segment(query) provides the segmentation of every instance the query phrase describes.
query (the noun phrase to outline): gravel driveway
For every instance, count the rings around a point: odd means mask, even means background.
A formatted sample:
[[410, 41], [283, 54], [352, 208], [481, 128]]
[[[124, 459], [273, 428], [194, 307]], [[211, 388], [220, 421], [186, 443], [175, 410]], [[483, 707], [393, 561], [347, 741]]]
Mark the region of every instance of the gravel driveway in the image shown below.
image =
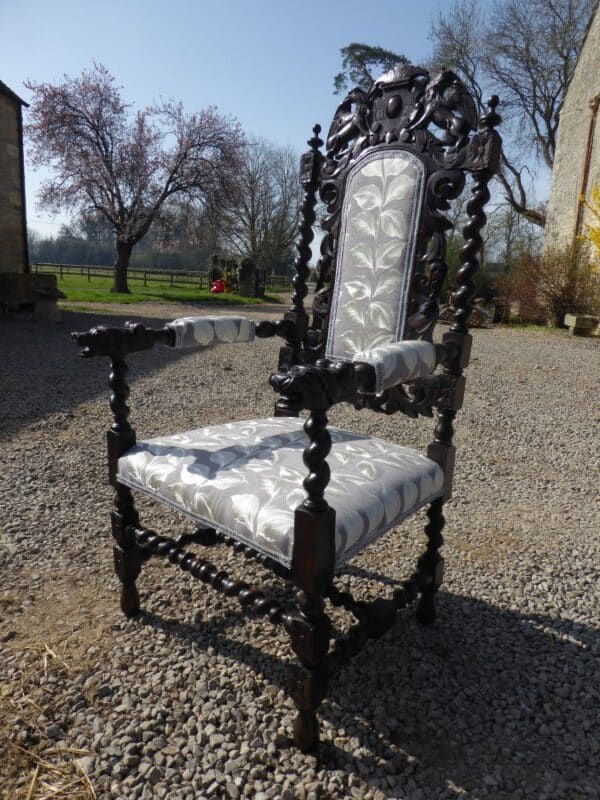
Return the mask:
[[[385, 638], [369, 645], [333, 683], [322, 709], [322, 759], [296, 753], [289, 741], [293, 710], [284, 690], [284, 660], [290, 656], [285, 632], [237, 613], [238, 606], [160, 561], [147, 563], [139, 582], [145, 614], [131, 622], [119, 616], [108, 525], [111, 495], [105, 479], [104, 431], [109, 423], [104, 359], [79, 360], [67, 332], [87, 329], [99, 315], [66, 310], [59, 325], [0, 317], [2, 480], [0, 495], [0, 795], [7, 798], [231, 798], [319, 800], [346, 798], [428, 800], [459, 798], [575, 800], [600, 798], [600, 526], [598, 453], [600, 343], [556, 333], [498, 329], [475, 331], [465, 405], [457, 420], [455, 497], [447, 507], [446, 582], [440, 594], [438, 624], [424, 630], [408, 610]], [[274, 395], [265, 381], [275, 364], [278, 342], [266, 341], [183, 355], [163, 350], [131, 357], [132, 419], [140, 437], [271, 414]], [[356, 592], [373, 597], [387, 577], [405, 578], [423, 544], [421, 516], [383, 538], [352, 561], [344, 581]], [[343, 407], [330, 414], [333, 423], [421, 448], [431, 439], [432, 421], [388, 418]], [[266, 583], [277, 594], [278, 582], [220, 545], [209, 558], [234, 574]], [[144, 524], [174, 534], [190, 527], [182, 518], [143, 499], [138, 503]], [[146, 305], [102, 316], [105, 323], [137, 318], [163, 321], [191, 310]], [[249, 309], [255, 318], [271, 315]]]

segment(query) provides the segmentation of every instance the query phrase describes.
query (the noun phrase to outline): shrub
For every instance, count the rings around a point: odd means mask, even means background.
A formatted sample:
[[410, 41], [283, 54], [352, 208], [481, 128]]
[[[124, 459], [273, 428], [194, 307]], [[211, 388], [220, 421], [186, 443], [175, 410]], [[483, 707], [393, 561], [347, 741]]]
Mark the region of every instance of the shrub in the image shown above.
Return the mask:
[[510, 303], [519, 302], [519, 318], [531, 322], [544, 322], [561, 328], [566, 313], [599, 315], [600, 311], [600, 275], [595, 266], [588, 246], [576, 242], [567, 247], [548, 249], [538, 255], [524, 253], [507, 276], [501, 280], [503, 297]]

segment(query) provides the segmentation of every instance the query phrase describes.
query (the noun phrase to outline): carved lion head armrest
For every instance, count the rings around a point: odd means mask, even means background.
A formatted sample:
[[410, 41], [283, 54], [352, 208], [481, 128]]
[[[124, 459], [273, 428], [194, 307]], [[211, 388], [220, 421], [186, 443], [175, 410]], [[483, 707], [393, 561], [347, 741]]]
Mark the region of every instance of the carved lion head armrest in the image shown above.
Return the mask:
[[116, 357], [122, 358], [129, 353], [152, 349], [155, 343], [161, 343], [173, 347], [174, 333], [167, 328], [157, 329], [149, 328], [140, 323], [126, 322], [124, 327], [115, 327], [97, 326], [86, 332], [72, 332], [71, 337], [77, 345], [83, 348], [80, 355], [85, 358], [97, 356]]

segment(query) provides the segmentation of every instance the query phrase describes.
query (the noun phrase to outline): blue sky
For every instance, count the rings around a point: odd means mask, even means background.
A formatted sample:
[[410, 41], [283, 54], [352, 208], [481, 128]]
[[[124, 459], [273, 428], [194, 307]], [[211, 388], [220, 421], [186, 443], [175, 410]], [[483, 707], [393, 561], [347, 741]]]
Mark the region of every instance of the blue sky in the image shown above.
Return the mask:
[[[340, 67], [340, 48], [353, 41], [379, 45], [404, 54], [416, 64], [430, 53], [429, 33], [432, 17], [449, 4], [443, 0], [395, 0], [359, 1], [269, 0], [145, 0], [105, 0], [93, 3], [86, 0], [20, 0], [19, 4], [0, 0], [0, 79], [26, 100], [30, 98], [23, 81], [56, 82], [65, 74], [77, 75], [94, 60], [104, 63], [116, 77], [127, 100], [143, 107], [159, 97], [181, 99], [187, 111], [214, 104], [223, 112], [237, 116], [245, 131], [302, 150], [315, 122], [327, 127], [339, 100], [332, 92], [332, 79]], [[28, 223], [43, 234], [57, 233], [59, 220], [35, 207], [35, 195], [41, 176], [27, 167]]]

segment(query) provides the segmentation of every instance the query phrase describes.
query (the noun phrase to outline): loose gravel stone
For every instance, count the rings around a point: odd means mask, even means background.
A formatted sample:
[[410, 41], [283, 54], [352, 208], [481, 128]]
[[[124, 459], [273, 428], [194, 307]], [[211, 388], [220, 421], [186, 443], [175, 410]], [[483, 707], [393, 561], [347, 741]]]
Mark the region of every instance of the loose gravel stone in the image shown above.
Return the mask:
[[[84, 767], [99, 798], [334, 800], [358, 799], [595, 800], [600, 796], [600, 693], [598, 681], [600, 591], [597, 480], [599, 342], [560, 334], [501, 329], [475, 331], [464, 406], [456, 421], [457, 456], [454, 495], [446, 507], [446, 581], [439, 595], [437, 625], [422, 629], [408, 610], [385, 637], [368, 645], [334, 681], [322, 706], [322, 759], [300, 754], [290, 746], [293, 705], [285, 693], [285, 662], [291, 655], [285, 631], [239, 613], [238, 606], [157, 560], [145, 563], [139, 583], [145, 614], [128, 621], [118, 611], [118, 583], [113, 576], [109, 519], [111, 492], [105, 481], [104, 429], [110, 424], [105, 359], [79, 360], [68, 331], [89, 329], [99, 316], [67, 310], [58, 325], [0, 316], [3, 391], [0, 395], [0, 433], [3, 438], [3, 481], [0, 487], [0, 637], [2, 641], [0, 729], [21, 747], [50, 758], [60, 749], [75, 778]], [[272, 413], [274, 396], [266, 381], [276, 362], [279, 342], [265, 340], [243, 348], [227, 346], [197, 354], [165, 350], [131, 356], [131, 418], [140, 438]], [[390, 590], [384, 582], [406, 578], [424, 546], [422, 513], [354, 558], [340, 583], [365, 599]], [[331, 423], [424, 450], [432, 436], [432, 421], [375, 415], [342, 406], [331, 411]], [[287, 596], [271, 575], [219, 544], [209, 557], [237, 578], [265, 584], [279, 600]], [[26, 760], [10, 773], [4, 733], [0, 733], [0, 783], [10, 796], [26, 796], [36, 762]], [[172, 535], [190, 528], [183, 518], [141, 497], [138, 505], [143, 523]], [[146, 306], [99, 319], [106, 325], [136, 318], [157, 324], [199, 309]], [[244, 311], [254, 318], [274, 318], [273, 311]], [[335, 611], [334, 625], [348, 625], [346, 614]]]

